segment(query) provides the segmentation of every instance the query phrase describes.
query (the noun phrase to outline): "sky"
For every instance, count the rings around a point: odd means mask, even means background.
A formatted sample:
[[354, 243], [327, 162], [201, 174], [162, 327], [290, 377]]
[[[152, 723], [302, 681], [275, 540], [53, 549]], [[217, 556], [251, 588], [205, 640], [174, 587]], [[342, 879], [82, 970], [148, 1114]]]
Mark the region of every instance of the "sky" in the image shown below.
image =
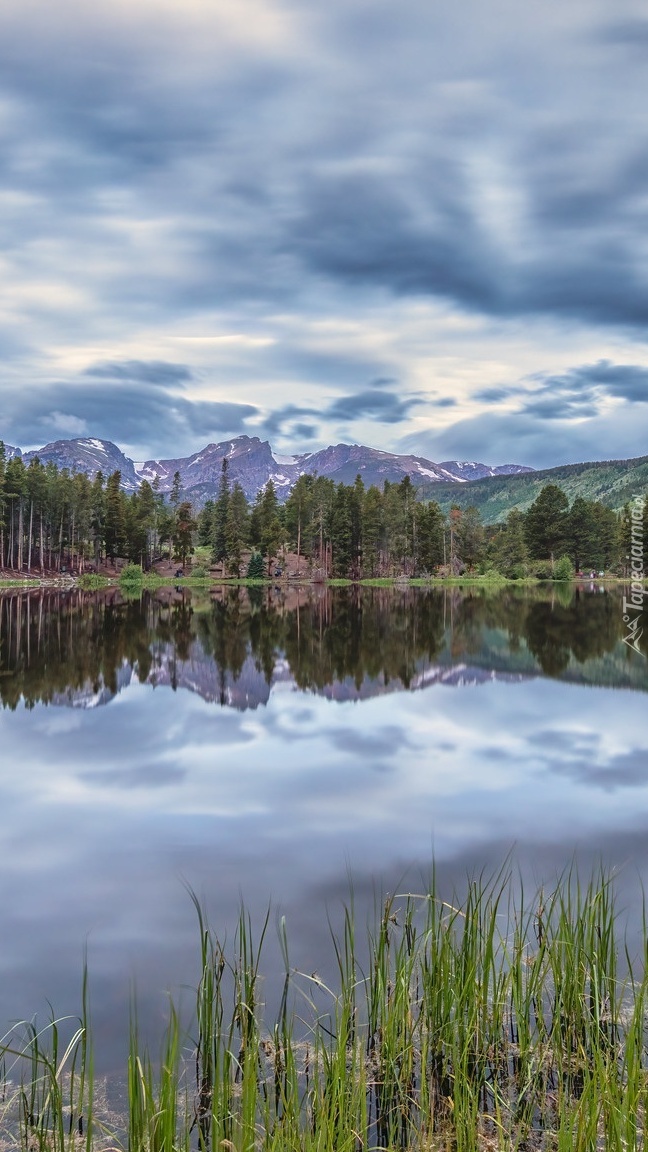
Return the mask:
[[0, 439], [28, 450], [63, 437], [98, 436], [113, 440], [135, 459], [189, 454], [207, 443], [243, 433], [268, 438], [278, 452], [312, 451], [331, 443], [349, 442], [429, 457], [548, 467], [565, 462], [638, 456], [648, 452], [648, 120], [645, 101], [648, 22], [645, 5], [625, 0], [547, 2], [412, 0], [132, 0], [4, 0], [0, 8]]

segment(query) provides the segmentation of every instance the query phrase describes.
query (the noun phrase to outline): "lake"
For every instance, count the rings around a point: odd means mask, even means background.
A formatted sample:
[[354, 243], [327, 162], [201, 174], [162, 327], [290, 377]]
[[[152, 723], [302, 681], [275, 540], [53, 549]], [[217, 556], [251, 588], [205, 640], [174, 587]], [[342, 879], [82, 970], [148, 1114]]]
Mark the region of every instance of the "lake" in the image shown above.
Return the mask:
[[272, 924], [286, 915], [294, 964], [306, 972], [325, 969], [331, 955], [328, 919], [336, 926], [351, 888], [359, 921], [384, 892], [420, 891], [435, 859], [439, 884], [449, 892], [471, 872], [497, 869], [507, 857], [528, 885], [550, 884], [575, 855], [585, 874], [600, 860], [618, 871], [623, 905], [635, 910], [641, 882], [648, 881], [648, 658], [623, 644], [622, 589], [587, 583], [580, 587], [544, 586], [488, 592], [482, 589], [357, 588], [164, 590], [127, 599], [119, 592], [8, 591], [0, 596], [0, 742], [2, 767], [0, 1016], [2, 1023], [47, 1012], [48, 998], [58, 1012], [78, 1011], [83, 951], [87, 946], [98, 1062], [108, 1069], [123, 1062], [130, 991], [135, 984], [144, 1029], [166, 1020], [165, 989], [179, 991], [197, 975], [195, 914], [186, 886], [204, 898], [215, 931], [231, 936], [242, 898], [259, 925], [271, 901], [266, 971], [269, 999], [283, 967]]

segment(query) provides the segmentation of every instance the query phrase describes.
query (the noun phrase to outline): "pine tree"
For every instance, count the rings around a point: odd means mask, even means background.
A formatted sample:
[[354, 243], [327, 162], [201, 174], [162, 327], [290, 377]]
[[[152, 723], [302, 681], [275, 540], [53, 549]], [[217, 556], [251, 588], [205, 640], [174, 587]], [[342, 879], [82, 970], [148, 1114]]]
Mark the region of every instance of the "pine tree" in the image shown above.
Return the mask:
[[26, 489], [26, 471], [25, 466], [21, 458], [16, 456], [8, 461], [5, 471], [5, 499], [8, 510], [8, 566], [13, 569], [23, 569], [23, 530], [24, 500]]
[[306, 534], [307, 527], [312, 520], [314, 501], [314, 480], [312, 475], [302, 474], [296, 482], [285, 504], [285, 520], [286, 528], [290, 541], [296, 547], [298, 568]]
[[117, 470], [109, 476], [106, 486], [105, 503], [105, 543], [107, 555], [114, 564], [116, 557], [121, 554], [125, 548], [126, 538], [125, 509], [123, 497], [120, 486], [121, 478], [121, 471]]
[[282, 526], [279, 517], [279, 506], [273, 482], [269, 480], [264, 489], [261, 497], [259, 509], [260, 543], [260, 550], [267, 559], [268, 567], [268, 576], [270, 576], [272, 567], [272, 561], [277, 554], [281, 543], [282, 535]]
[[568, 554], [577, 570], [585, 566], [589, 567], [593, 566], [598, 567], [598, 551], [597, 524], [593, 503], [581, 497], [576, 497], [564, 520], [565, 534], [564, 544]]
[[336, 489], [331, 510], [330, 523], [330, 538], [332, 553], [332, 565], [333, 575], [337, 577], [345, 577], [349, 575], [353, 559], [353, 517], [351, 499], [352, 490], [340, 482]]
[[457, 549], [461, 558], [469, 569], [473, 568], [479, 561], [483, 554], [485, 535], [479, 511], [475, 506], [470, 506], [463, 511], [458, 531]]
[[189, 501], [182, 501], [177, 508], [172, 539], [174, 558], [180, 561], [183, 567], [187, 564], [188, 557], [193, 553], [193, 535], [197, 528], [197, 523], [193, 517], [192, 506]]
[[247, 569], [247, 578], [253, 580], [265, 579], [265, 563], [262, 555], [258, 552], [253, 552], [250, 558]]
[[553, 484], [546, 484], [535, 501], [528, 510], [525, 517], [525, 536], [531, 559], [541, 559], [552, 558], [564, 544], [567, 527], [567, 519], [568, 499], [562, 489]]
[[227, 557], [227, 545], [226, 530], [230, 496], [228, 472], [228, 461], [225, 456], [222, 461], [221, 474], [219, 484], [218, 497], [214, 506], [213, 533], [213, 559], [217, 562], [223, 562]]
[[181, 499], [182, 486], [181, 475], [178, 469], [174, 473], [171, 491], [169, 497], [169, 501], [175, 513], [176, 513]]
[[247, 501], [241, 485], [236, 482], [229, 496], [228, 509], [225, 531], [226, 552], [228, 560], [228, 566], [231, 573], [238, 578], [240, 574], [242, 552], [249, 539], [249, 514]]
[[105, 537], [105, 523], [106, 505], [104, 487], [104, 478], [102, 472], [98, 471], [93, 482], [91, 492], [91, 530], [95, 565], [99, 564]]
[[365, 494], [362, 515], [362, 544], [363, 570], [371, 576], [377, 575], [381, 569], [381, 553], [384, 535], [383, 502], [382, 492], [375, 486], [371, 486]]
[[431, 574], [443, 563], [443, 537], [445, 526], [444, 519], [440, 507], [436, 501], [431, 501], [426, 505], [422, 505], [418, 515], [418, 555], [417, 572]]
[[520, 510], [514, 509], [509, 514], [505, 524], [494, 537], [490, 549], [490, 557], [496, 569], [508, 578], [519, 579], [526, 575], [529, 556], [526, 542], [524, 526], [524, 518]]
[[214, 508], [214, 500], [208, 499], [201, 510], [197, 518], [198, 524], [198, 543], [203, 546], [211, 547], [212, 543]]

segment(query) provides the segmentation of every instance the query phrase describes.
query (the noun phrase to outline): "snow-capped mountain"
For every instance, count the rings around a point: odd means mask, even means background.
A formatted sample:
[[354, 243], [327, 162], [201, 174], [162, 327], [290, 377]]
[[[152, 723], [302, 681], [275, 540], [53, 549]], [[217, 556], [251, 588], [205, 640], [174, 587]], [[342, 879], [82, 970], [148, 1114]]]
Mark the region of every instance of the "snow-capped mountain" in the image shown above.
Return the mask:
[[444, 461], [438, 467], [451, 473], [453, 480], [466, 482], [495, 476], [512, 475], [530, 472], [534, 470], [526, 466], [514, 464], [508, 464], [492, 467], [476, 462]]
[[249, 500], [271, 479], [280, 498], [287, 496], [300, 475], [306, 473], [327, 477], [338, 483], [352, 484], [359, 473], [367, 487], [373, 484], [382, 487], [385, 480], [398, 484], [408, 474], [414, 483], [445, 483], [532, 470], [520, 465], [507, 465], [491, 468], [483, 464], [452, 462], [440, 465], [419, 456], [391, 454], [360, 445], [337, 444], [314, 453], [306, 453], [289, 456], [275, 453], [268, 442], [255, 437], [240, 436], [231, 440], [209, 445], [188, 458], [151, 460], [133, 465], [137, 475], [152, 482], [158, 475], [162, 491], [170, 489], [175, 471], [180, 473], [184, 491], [200, 502], [214, 495], [217, 489], [223, 458], [227, 457], [230, 483], [238, 481]]
[[200, 451], [186, 458], [151, 460], [133, 465], [137, 476], [152, 483], [157, 475], [160, 481], [160, 490], [167, 491], [171, 488], [175, 471], [180, 473], [183, 490], [205, 499], [214, 494], [217, 489], [224, 457], [228, 462], [228, 474], [231, 485], [238, 480], [248, 499], [253, 499], [270, 478], [279, 492], [284, 488], [290, 489], [302, 470], [293, 463], [301, 457], [290, 458], [291, 463], [289, 467], [280, 462], [288, 458], [273, 455], [270, 444], [255, 437], [241, 436], [218, 444], [209, 444]]
[[24, 462], [27, 466], [32, 458], [38, 457], [43, 464], [54, 463], [59, 469], [66, 468], [71, 472], [84, 472], [93, 478], [100, 470], [105, 478], [119, 469], [121, 476], [122, 487], [130, 490], [138, 488], [141, 481], [135, 472], [133, 462], [112, 442], [97, 438], [77, 438], [79, 439], [59, 440], [46, 444], [43, 448], [22, 454]]
[[[409, 474], [414, 485], [435, 483], [464, 482], [489, 476], [504, 475], [533, 471], [523, 466], [506, 464], [492, 468], [482, 463], [451, 461], [438, 464], [420, 456], [392, 454], [360, 445], [337, 444], [314, 453], [283, 455], [274, 452], [269, 442], [243, 435], [215, 444], [209, 444], [191, 456], [133, 462], [112, 442], [98, 438], [80, 438], [56, 441], [22, 455], [26, 465], [35, 455], [44, 463], [51, 462], [72, 472], [84, 472], [93, 478], [100, 470], [105, 477], [119, 469], [123, 488], [135, 490], [144, 479], [152, 483], [157, 479], [162, 492], [170, 491], [175, 473], [179, 473], [183, 492], [198, 506], [216, 495], [224, 457], [228, 460], [229, 483], [239, 482], [249, 500], [272, 479], [280, 499], [285, 499], [300, 475], [305, 473], [327, 477], [351, 485], [359, 473], [367, 487], [373, 484], [382, 487], [385, 479], [396, 484]], [[19, 449], [9, 448], [6, 453], [21, 454]]]
[[396, 455], [358, 445], [339, 444], [301, 458], [301, 469], [330, 477], [336, 481], [351, 485], [359, 473], [366, 485], [375, 484], [381, 486], [385, 480], [400, 482], [406, 474], [410, 476], [414, 484], [417, 478], [426, 482], [450, 482], [461, 478], [446, 467], [432, 462], [424, 458], [411, 455]]

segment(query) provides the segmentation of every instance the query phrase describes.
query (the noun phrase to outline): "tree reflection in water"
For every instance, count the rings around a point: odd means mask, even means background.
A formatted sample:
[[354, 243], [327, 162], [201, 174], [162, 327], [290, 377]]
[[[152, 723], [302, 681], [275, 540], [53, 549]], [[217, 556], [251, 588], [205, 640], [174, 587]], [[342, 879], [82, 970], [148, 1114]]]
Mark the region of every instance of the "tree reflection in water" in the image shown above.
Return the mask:
[[10, 591], [0, 595], [0, 699], [4, 708], [41, 703], [82, 704], [94, 695], [94, 703], [108, 700], [135, 677], [139, 682], [191, 688], [217, 703], [248, 707], [264, 702], [275, 679], [288, 677], [299, 689], [343, 696], [371, 695], [393, 688], [417, 687], [426, 669], [439, 668], [448, 676], [461, 667], [485, 674], [543, 675], [602, 684], [648, 688], [648, 661], [624, 646], [620, 589], [599, 591], [559, 585], [501, 589], [340, 588], [290, 589], [221, 587], [207, 592], [165, 589], [128, 598], [117, 588], [91, 594], [77, 590]]

